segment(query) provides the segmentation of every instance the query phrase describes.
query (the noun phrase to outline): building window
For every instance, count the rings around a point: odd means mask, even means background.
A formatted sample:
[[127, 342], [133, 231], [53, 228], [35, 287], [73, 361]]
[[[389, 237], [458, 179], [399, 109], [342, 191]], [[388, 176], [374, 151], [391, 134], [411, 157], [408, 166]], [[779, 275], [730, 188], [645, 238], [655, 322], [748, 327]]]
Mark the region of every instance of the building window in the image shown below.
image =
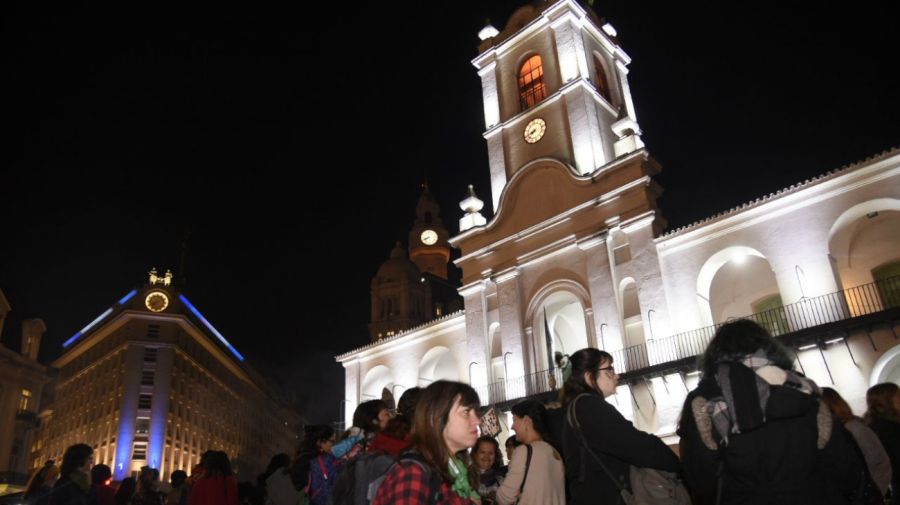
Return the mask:
[[144, 351], [144, 362], [156, 362], [157, 360], [158, 349], [153, 347], [147, 347]]
[[147, 337], [151, 338], [158, 339], [160, 335], [160, 325], [156, 324], [152, 324], [148, 325]]
[[149, 418], [144, 417], [140, 417], [136, 419], [135, 428], [135, 434], [140, 435], [147, 436], [149, 433]]
[[146, 461], [147, 447], [145, 444], [135, 444], [134, 447], [132, 460]]
[[154, 375], [153, 371], [149, 371], [145, 370], [142, 374], [141, 384], [151, 386], [154, 384]]
[[594, 59], [596, 88], [600, 94], [608, 103], [612, 104], [610, 88], [604, 67], [598, 55], [594, 55]]
[[519, 69], [518, 82], [521, 110], [525, 110], [533, 106], [542, 100], [547, 97], [546, 87], [543, 77], [543, 72], [541, 59], [539, 55], [534, 55], [526, 60]]
[[21, 394], [19, 408], [19, 412], [25, 412], [29, 410], [29, 406], [31, 402], [32, 394], [30, 390], [26, 389], [22, 389]]
[[152, 394], [139, 394], [138, 409], [150, 409], [152, 404]]

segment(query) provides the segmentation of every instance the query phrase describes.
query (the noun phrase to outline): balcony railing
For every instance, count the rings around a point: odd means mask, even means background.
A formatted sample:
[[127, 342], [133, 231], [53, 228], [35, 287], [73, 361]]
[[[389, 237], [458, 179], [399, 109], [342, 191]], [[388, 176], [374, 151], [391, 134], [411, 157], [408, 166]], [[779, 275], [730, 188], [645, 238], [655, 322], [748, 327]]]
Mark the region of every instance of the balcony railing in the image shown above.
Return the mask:
[[[803, 298], [795, 303], [742, 317], [751, 320], [766, 328], [774, 337], [813, 327], [875, 313], [900, 306], [900, 275], [812, 298]], [[614, 366], [618, 374], [634, 372], [651, 367], [698, 356], [703, 353], [716, 332], [725, 322], [681, 333], [667, 337], [609, 352], [614, 357]], [[547, 392], [562, 387], [562, 370], [555, 368], [508, 380], [496, 382], [477, 388], [483, 404], [494, 404]]]

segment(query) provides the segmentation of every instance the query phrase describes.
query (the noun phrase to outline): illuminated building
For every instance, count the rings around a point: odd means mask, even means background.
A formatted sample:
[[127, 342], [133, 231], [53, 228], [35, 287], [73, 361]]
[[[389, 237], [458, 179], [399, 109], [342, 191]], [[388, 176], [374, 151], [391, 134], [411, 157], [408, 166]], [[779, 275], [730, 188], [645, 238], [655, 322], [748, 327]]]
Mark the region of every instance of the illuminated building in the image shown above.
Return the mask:
[[[38, 426], [38, 411], [44, 386], [50, 381], [47, 369], [37, 361], [41, 340], [46, 327], [41, 319], [29, 319], [22, 322], [21, 352], [17, 353], [0, 344], [0, 428], [0, 475], [2, 482], [22, 485], [27, 481], [31, 468], [31, 450], [35, 443]], [[2, 331], [6, 315], [11, 309], [2, 291], [0, 291], [0, 334]]]
[[666, 234], [656, 200], [661, 191], [654, 179], [660, 168], [643, 143], [628, 84], [629, 57], [615, 39], [615, 30], [573, 0], [529, 4], [514, 12], [503, 31], [485, 27], [479, 54], [473, 61], [482, 83], [493, 218], [487, 223], [479, 212], [482, 202], [472, 195], [461, 203], [460, 233], [447, 242], [459, 249], [464, 309], [336, 357], [345, 369], [346, 413], [366, 399], [398, 396], [404, 389], [440, 379], [463, 380], [477, 388], [483, 403], [505, 408], [526, 395], [552, 400], [563, 378], [552, 357], [590, 346], [612, 353], [622, 383], [610, 401], [641, 429], [659, 434], [671, 442], [685, 395], [697, 383], [696, 360], [720, 324], [736, 317], [753, 317], [797, 351], [797, 367], [822, 385], [835, 385], [858, 414], [864, 410], [866, 388], [880, 381], [900, 382], [900, 347], [897, 343], [900, 297], [900, 151], [894, 150], [823, 175]]
[[448, 281], [448, 264], [450, 257], [449, 233], [441, 221], [439, 206], [425, 184], [416, 207], [416, 219], [409, 233], [409, 256], [398, 242], [371, 282], [371, 321], [368, 326], [372, 341], [390, 337], [461, 308], [462, 303], [455, 286]]
[[263, 471], [271, 455], [281, 452], [293, 453], [297, 442], [295, 430], [301, 420], [272, 395], [262, 378], [244, 362], [244, 358], [183, 294], [176, 292], [171, 283], [171, 273], [160, 277], [153, 270], [148, 284], [127, 294], [64, 343], [65, 352], [51, 364], [59, 370], [54, 401], [41, 429], [42, 450], [33, 463], [38, 466], [44, 459], [59, 459], [69, 445], [82, 442], [93, 446], [95, 462], [113, 467], [114, 479], [120, 480], [147, 465], [160, 469], [164, 481], [175, 469], [189, 472], [207, 449], [224, 450], [242, 475]]

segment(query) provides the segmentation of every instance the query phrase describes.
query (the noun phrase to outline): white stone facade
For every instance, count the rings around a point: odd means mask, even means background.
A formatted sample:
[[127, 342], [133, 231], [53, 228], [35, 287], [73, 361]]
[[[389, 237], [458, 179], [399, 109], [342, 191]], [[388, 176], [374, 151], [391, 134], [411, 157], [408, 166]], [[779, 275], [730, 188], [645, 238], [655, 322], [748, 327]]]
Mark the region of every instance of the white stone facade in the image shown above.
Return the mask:
[[[641, 429], [672, 437], [684, 397], [697, 381], [692, 358], [701, 352], [715, 325], [736, 317], [763, 314], [771, 331], [816, 339], [818, 346], [798, 345], [798, 367], [822, 385], [834, 385], [861, 414], [867, 386], [882, 381], [900, 381], [900, 350], [893, 322], [879, 323], [876, 315], [893, 313], [900, 304], [900, 263], [900, 150], [890, 151], [664, 235], [655, 202], [659, 190], [652, 177], [660, 170], [641, 142], [626, 77], [627, 56], [576, 2], [564, 0], [545, 8], [522, 7], [498, 35], [485, 41], [474, 63], [482, 80], [494, 218], [484, 226], [472, 227], [449, 241], [462, 252], [456, 263], [462, 270], [465, 311], [336, 358], [346, 369], [346, 423], [358, 402], [442, 378], [471, 382], [486, 403], [501, 403], [558, 387], [559, 377], [552, 379], [550, 353], [571, 353], [588, 345], [612, 352], [624, 383], [611, 401]], [[516, 78], [518, 66], [533, 53], [542, 56], [547, 97], [538, 104], [520, 111]], [[845, 330], [843, 336], [817, 335], [814, 327], [836, 331], [833, 326], [863, 316], [876, 319], [863, 331]], [[546, 135], [530, 145], [523, 140], [522, 127], [538, 115], [547, 122]], [[593, 65], [607, 65], [610, 100], [601, 96]], [[441, 352], [441, 367], [431, 367], [433, 354]]]

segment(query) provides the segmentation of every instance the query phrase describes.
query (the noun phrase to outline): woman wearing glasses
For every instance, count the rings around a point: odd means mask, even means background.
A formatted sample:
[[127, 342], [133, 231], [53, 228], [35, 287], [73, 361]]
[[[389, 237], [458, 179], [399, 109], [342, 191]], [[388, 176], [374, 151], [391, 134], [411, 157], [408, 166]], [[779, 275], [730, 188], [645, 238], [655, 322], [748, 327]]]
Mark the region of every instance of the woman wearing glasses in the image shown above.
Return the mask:
[[571, 496], [568, 504], [573, 505], [592, 503], [618, 503], [622, 487], [628, 487], [630, 466], [646, 467], [675, 472], [679, 471], [679, 462], [675, 454], [658, 437], [638, 430], [604, 399], [615, 393], [618, 382], [611, 354], [592, 348], [586, 348], [574, 353], [570, 359], [572, 371], [563, 388], [562, 395], [563, 410], [570, 416], [564, 424], [562, 440], [567, 479]]

